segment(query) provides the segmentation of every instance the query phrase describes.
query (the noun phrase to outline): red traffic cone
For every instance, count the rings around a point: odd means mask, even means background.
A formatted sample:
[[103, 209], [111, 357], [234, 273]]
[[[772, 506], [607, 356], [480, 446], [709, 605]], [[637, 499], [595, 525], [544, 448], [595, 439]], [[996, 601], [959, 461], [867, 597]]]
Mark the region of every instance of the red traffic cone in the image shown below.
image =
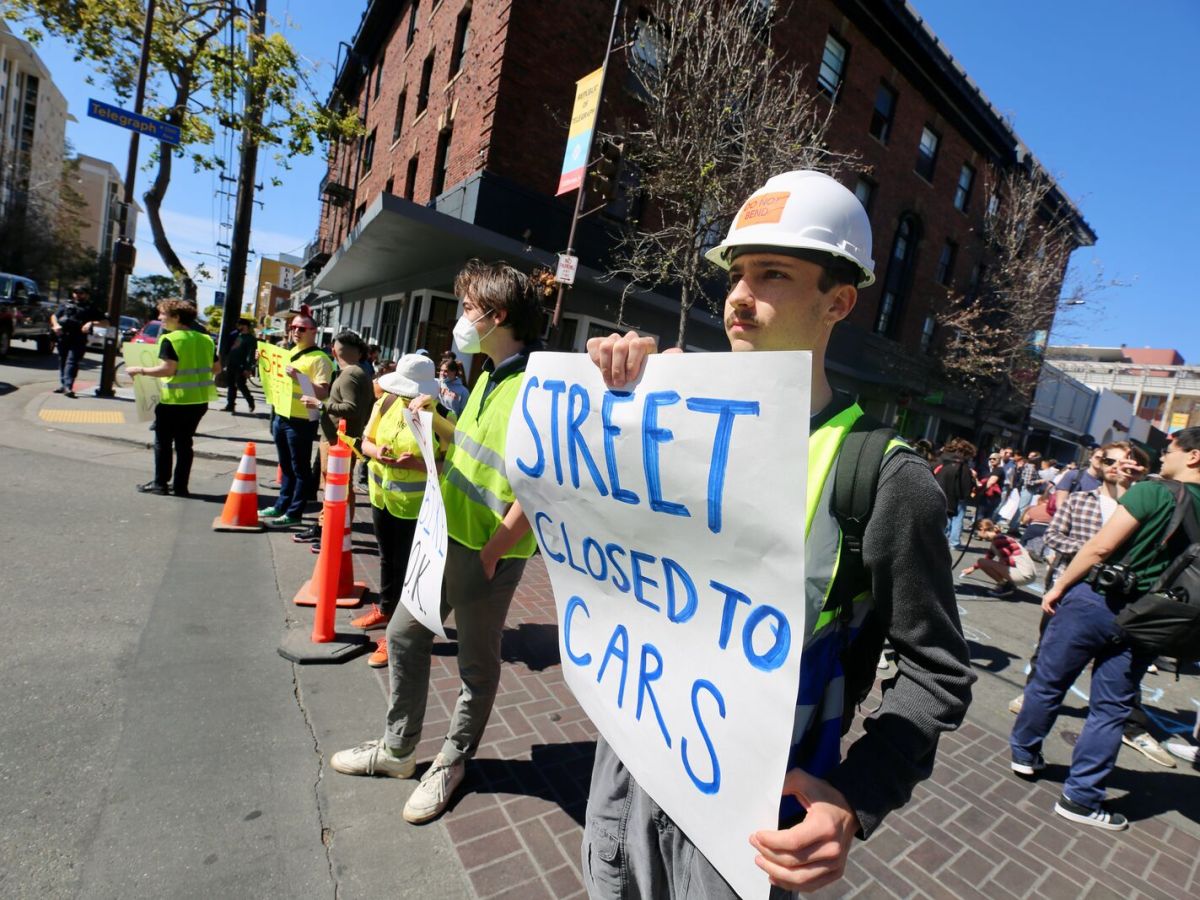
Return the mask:
[[256, 446], [254, 442], [249, 442], [237, 469], [221, 515], [214, 519], [212, 526], [215, 531], [227, 531], [256, 532], [265, 530], [258, 517], [258, 502], [256, 480]]
[[[321, 579], [329, 576], [330, 567], [326, 560], [327, 553], [338, 562], [332, 581], [336, 587], [335, 604], [337, 608], [348, 608], [360, 606], [367, 584], [354, 581], [352, 552], [350, 511], [348, 501], [339, 502], [335, 511], [327, 499], [321, 538], [321, 550], [312, 577], [302, 585], [292, 601], [297, 606], [317, 606], [320, 596]], [[348, 497], [350, 460], [350, 449], [340, 442], [330, 448], [326, 478], [326, 498], [343, 493]]]

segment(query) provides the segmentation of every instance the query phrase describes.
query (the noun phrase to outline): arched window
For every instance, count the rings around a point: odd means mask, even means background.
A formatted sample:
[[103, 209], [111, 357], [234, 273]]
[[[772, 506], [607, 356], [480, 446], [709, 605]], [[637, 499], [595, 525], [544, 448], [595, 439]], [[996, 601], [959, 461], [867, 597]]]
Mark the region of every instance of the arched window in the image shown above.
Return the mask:
[[905, 214], [901, 218], [892, 246], [875, 328], [877, 333], [891, 335], [895, 333], [911, 283], [920, 231], [919, 223], [913, 214]]

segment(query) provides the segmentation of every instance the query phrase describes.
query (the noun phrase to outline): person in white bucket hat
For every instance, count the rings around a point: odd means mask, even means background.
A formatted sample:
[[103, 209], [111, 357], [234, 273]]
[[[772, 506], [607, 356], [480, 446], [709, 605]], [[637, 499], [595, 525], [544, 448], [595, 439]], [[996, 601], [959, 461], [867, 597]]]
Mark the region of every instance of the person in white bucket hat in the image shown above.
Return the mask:
[[[765, 490], [780, 477], [805, 478], [824, 487], [811, 510], [797, 510], [797, 527], [805, 527], [805, 585], [778, 585], [779, 594], [799, 594], [805, 601], [807, 622], [788, 768], [782, 775], [783, 796], [777, 821], [766, 822], [752, 834], [728, 834], [728, 841], [742, 843], [771, 881], [773, 898], [815, 890], [841, 879], [854, 837], [867, 838], [889, 812], [908, 802], [914, 785], [930, 775], [940, 733], [956, 728], [964, 718], [974, 677], [957, 613], [946, 528], [946, 502], [926, 462], [893, 437], [883, 457], [865, 531], [849, 542], [834, 511], [832, 485], [845, 440], [851, 432], [888, 431], [865, 423], [863, 411], [850, 398], [835, 396], [825, 372], [825, 356], [833, 328], [852, 313], [860, 291], [875, 281], [870, 221], [856, 196], [830, 176], [810, 170], [777, 174], [743, 203], [724, 241], [705, 256], [729, 273], [723, 321], [732, 351], [806, 350], [812, 353], [810, 442], [809, 473], [797, 468], [786, 448], [764, 448], [760, 473]], [[584, 878], [590, 898], [687, 895], [732, 899], [735, 892], [632, 775], [602, 736], [597, 743], [582, 849]], [[589, 339], [588, 350], [610, 388], [624, 388], [637, 380], [656, 341], [632, 333]], [[897, 674], [885, 687], [879, 707], [864, 723], [864, 732], [842, 757], [840, 743], [856, 714], [856, 703], [874, 682], [884, 636], [897, 652]], [[852, 475], [862, 474], [858, 461], [875, 464], [865, 451], [848, 457]]]
[[[428, 357], [414, 353], [401, 357], [393, 371], [379, 377], [378, 383], [384, 394], [375, 402], [363, 434], [361, 451], [368, 461], [368, 488], [374, 527], [380, 555], [380, 586], [378, 602], [362, 615], [352, 620], [351, 625], [366, 630], [386, 627], [398, 604], [427, 479], [427, 470], [418, 440], [408, 427], [403, 413], [412, 399], [437, 390], [433, 362]], [[386, 638], [380, 637], [367, 663], [376, 668], [387, 666], [389, 657]]]

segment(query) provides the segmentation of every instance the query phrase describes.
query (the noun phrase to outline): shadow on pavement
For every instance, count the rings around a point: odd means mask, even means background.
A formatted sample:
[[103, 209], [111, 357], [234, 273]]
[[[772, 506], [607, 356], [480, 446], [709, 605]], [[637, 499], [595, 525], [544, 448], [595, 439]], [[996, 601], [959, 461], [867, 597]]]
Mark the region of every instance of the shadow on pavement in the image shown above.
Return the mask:
[[[512, 760], [477, 758], [467, 767], [466, 789], [459, 794], [459, 798], [472, 793], [504, 793], [535, 797], [557, 805], [580, 826], [584, 824], [586, 804], [595, 749], [595, 741], [550, 744], [535, 744], [531, 747], [529, 760]], [[451, 809], [458, 804], [456, 799], [451, 805]]]
[[1007, 669], [1013, 661], [1021, 658], [998, 647], [987, 645], [968, 640], [970, 658], [974, 667], [993, 674], [1001, 672]]

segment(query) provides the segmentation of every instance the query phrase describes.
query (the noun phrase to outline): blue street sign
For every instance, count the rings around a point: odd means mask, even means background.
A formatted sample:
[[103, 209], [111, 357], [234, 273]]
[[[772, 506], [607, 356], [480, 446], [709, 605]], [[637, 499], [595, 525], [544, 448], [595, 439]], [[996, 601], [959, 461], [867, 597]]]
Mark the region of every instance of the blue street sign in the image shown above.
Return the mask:
[[179, 127], [131, 112], [94, 99], [89, 99], [87, 116], [113, 124], [172, 145], [179, 145], [181, 137]]

